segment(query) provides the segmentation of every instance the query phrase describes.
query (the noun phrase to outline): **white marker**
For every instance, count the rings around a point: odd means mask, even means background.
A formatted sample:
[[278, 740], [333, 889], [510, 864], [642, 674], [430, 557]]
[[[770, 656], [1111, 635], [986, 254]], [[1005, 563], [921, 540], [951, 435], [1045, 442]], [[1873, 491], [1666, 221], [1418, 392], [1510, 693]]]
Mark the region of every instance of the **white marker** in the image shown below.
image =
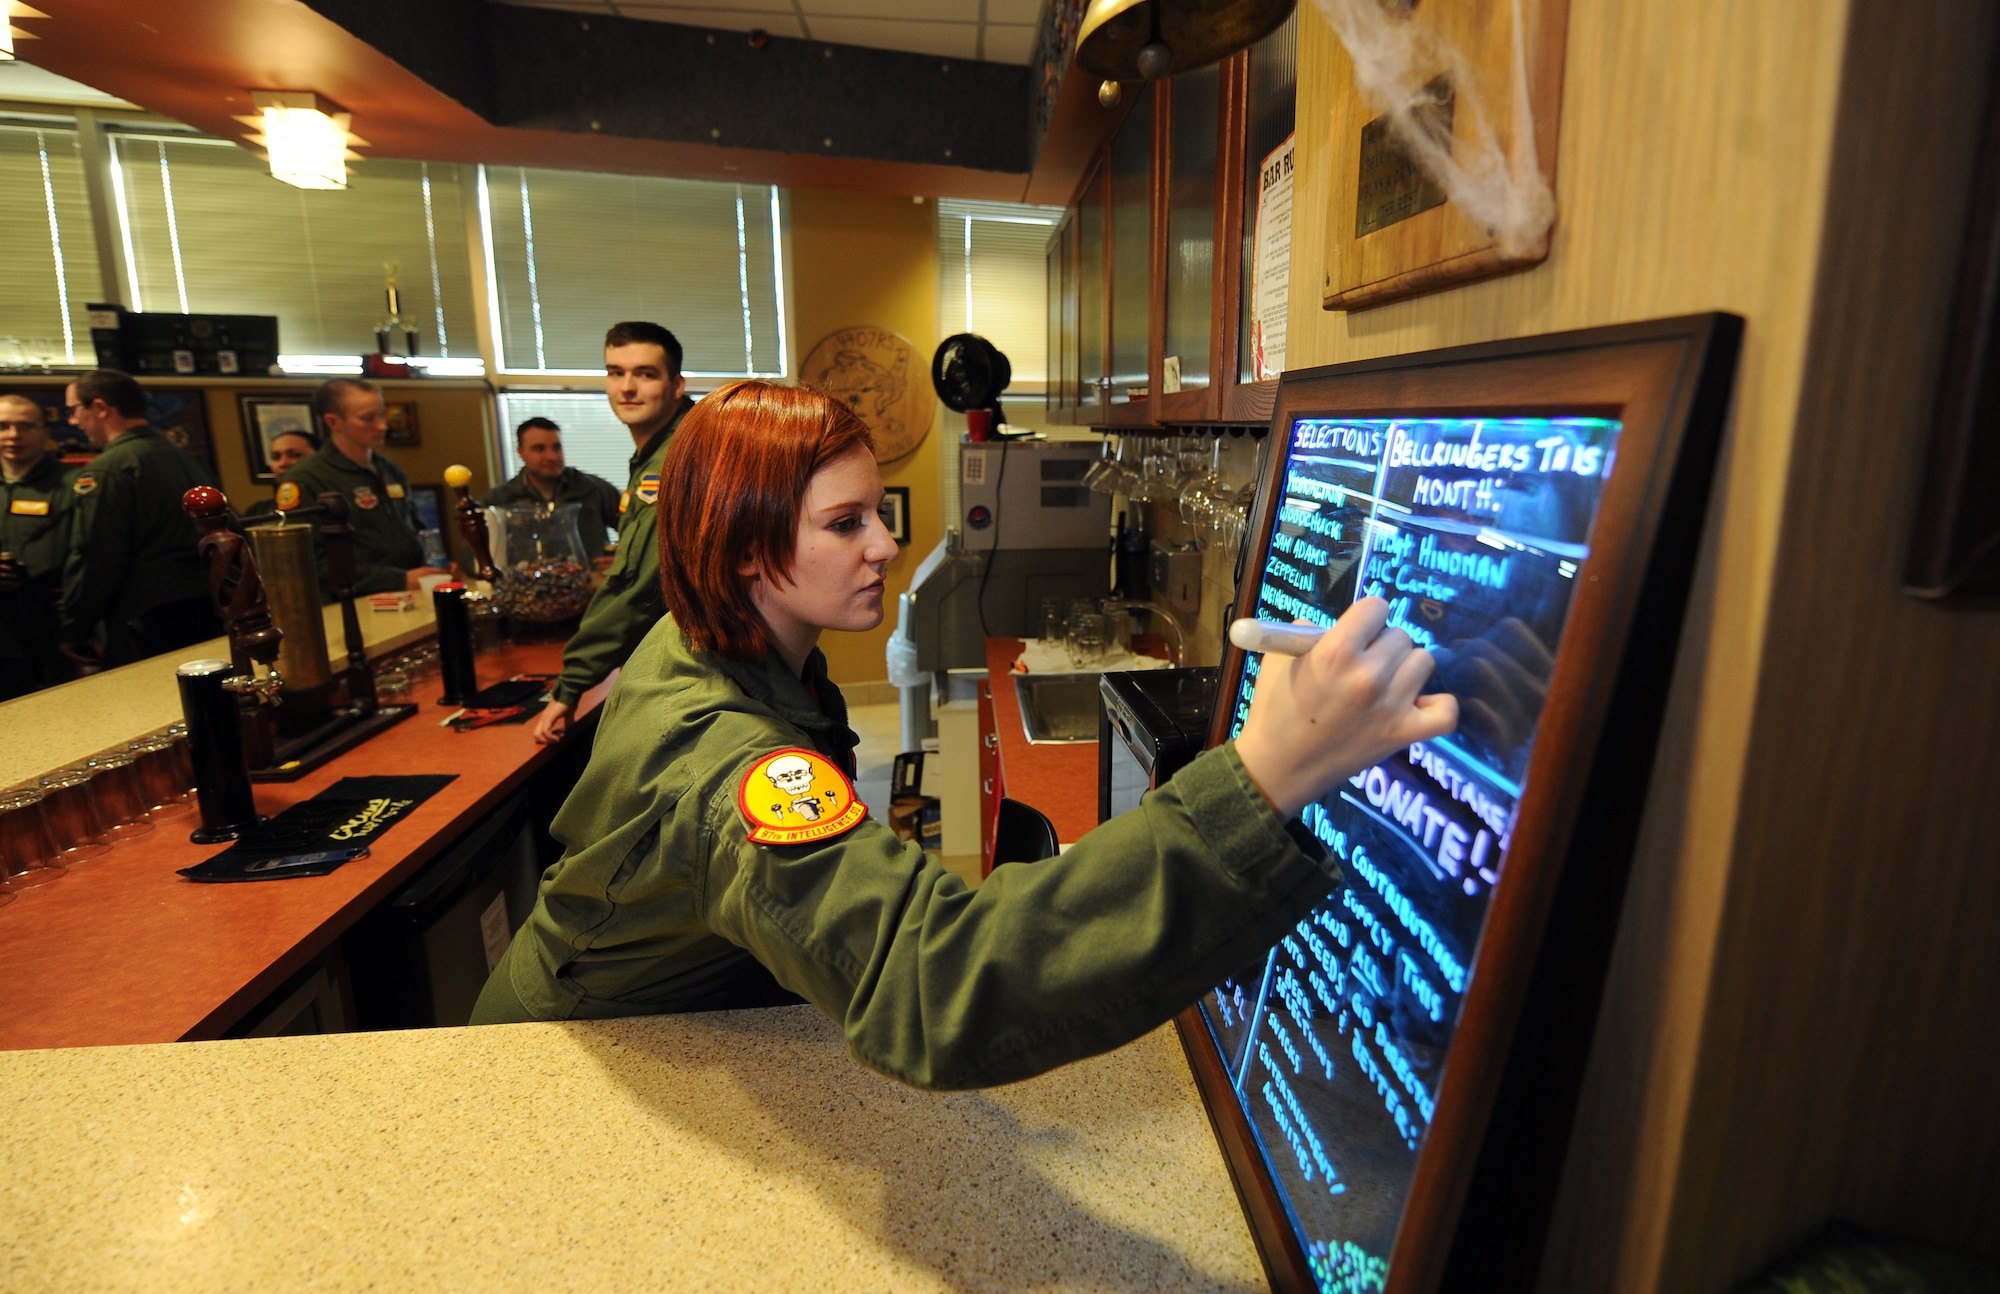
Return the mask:
[[1328, 630], [1319, 627], [1295, 625], [1242, 617], [1231, 623], [1228, 639], [1236, 646], [1246, 651], [1300, 656], [1308, 653]]

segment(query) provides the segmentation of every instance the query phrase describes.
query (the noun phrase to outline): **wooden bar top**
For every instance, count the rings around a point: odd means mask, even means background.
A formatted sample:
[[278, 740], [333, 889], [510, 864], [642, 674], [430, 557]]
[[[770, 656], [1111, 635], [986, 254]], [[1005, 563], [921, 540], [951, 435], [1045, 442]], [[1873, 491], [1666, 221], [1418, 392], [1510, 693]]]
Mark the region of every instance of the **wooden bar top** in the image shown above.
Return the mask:
[[[247, 883], [197, 884], [176, 874], [227, 847], [189, 843], [198, 816], [171, 818], [0, 908], [0, 978], [7, 1008], [0, 1012], [0, 1050], [217, 1038], [529, 778], [557, 749], [535, 744], [524, 725], [493, 726], [462, 733], [438, 726], [453, 710], [437, 704], [442, 684], [434, 677], [412, 690], [420, 712], [295, 782], [257, 784], [254, 793], [259, 811], [271, 816], [348, 775], [453, 773], [457, 778], [372, 842], [371, 854], [324, 876]], [[560, 666], [561, 642], [506, 646], [478, 657], [479, 677], [489, 683], [519, 673], [554, 673]], [[584, 697], [577, 715], [592, 714], [611, 685], [611, 679]]]
[[1098, 824], [1098, 742], [1031, 744], [1027, 738], [1010, 669], [1025, 647], [1020, 638], [988, 638], [986, 648], [1001, 771], [1007, 797], [1035, 807], [1050, 819], [1062, 844], [1072, 844]]

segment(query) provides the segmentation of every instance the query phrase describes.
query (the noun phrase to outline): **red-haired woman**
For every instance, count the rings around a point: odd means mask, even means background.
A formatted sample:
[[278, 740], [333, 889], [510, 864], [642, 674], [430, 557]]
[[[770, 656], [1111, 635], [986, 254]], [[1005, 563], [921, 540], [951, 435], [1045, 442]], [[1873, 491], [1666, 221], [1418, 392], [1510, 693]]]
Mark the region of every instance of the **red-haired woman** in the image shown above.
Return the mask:
[[603, 711], [589, 766], [553, 825], [567, 852], [543, 880], [538, 903], [480, 996], [475, 1023], [590, 1018], [809, 1001], [843, 1025], [854, 1056], [876, 1070], [920, 1087], [963, 1088], [1013, 1081], [1122, 1044], [1154, 1027], [1268, 948], [1334, 887], [1338, 870], [1294, 816], [1311, 800], [1396, 747], [1451, 731], [1457, 710], [1450, 696], [1417, 697], [1432, 668], [1376, 601], [1357, 604], [1307, 657], [1267, 657], [1242, 736], [1201, 756], [1133, 811], [1099, 827], [1057, 860], [1000, 868], [973, 890], [853, 802], [853, 734], [816, 642], [823, 630], [871, 630], [883, 617], [884, 571], [897, 550], [875, 513], [883, 491], [864, 427], [846, 406], [816, 390], [751, 381], [720, 388], [688, 413], [663, 462], [659, 533], [668, 612], [631, 658]]

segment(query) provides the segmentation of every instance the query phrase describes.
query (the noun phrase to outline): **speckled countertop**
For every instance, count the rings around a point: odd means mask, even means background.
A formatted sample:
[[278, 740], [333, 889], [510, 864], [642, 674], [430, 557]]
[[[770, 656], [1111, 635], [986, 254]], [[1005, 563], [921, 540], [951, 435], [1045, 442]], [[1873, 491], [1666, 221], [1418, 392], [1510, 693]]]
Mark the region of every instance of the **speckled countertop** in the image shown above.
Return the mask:
[[[0, 788], [27, 782], [48, 771], [127, 743], [183, 719], [175, 671], [184, 662], [209, 658], [228, 659], [227, 640], [219, 638], [24, 696], [0, 705], [0, 731], [9, 735], [0, 745]], [[359, 616], [365, 648], [371, 658], [386, 655], [435, 632], [435, 617], [428, 605], [408, 612], [375, 613], [363, 602]], [[337, 668], [345, 668], [346, 649], [339, 605], [323, 609], [329, 655]]]
[[1263, 1289], [1263, 1272], [1172, 1029], [1036, 1080], [982, 1092], [934, 1095], [901, 1087], [854, 1064], [836, 1027], [809, 1007], [652, 1019], [4, 1053], [0, 1087], [12, 1094], [0, 1134], [8, 1171], [0, 1181], [0, 1285], [9, 1290], [772, 1290]]

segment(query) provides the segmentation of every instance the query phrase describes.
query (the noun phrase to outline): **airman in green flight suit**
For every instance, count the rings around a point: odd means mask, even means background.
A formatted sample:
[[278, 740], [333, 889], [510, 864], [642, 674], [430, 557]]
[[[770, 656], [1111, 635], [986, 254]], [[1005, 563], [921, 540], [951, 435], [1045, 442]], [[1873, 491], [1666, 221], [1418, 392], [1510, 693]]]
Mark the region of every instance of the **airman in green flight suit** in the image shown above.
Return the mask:
[[664, 458], [675, 430], [693, 403], [686, 396], [682, 346], [669, 330], [649, 322], [624, 322], [610, 328], [605, 341], [606, 392], [614, 415], [630, 430], [635, 446], [628, 484], [621, 498], [614, 555], [605, 579], [586, 608], [579, 626], [565, 647], [561, 674], [550, 700], [529, 730], [534, 739], [547, 745], [565, 733], [571, 712], [582, 695], [622, 666], [663, 614], [658, 546], [658, 506]]
[[553, 825], [567, 852], [544, 876], [537, 904], [488, 982], [472, 1017], [475, 1023], [603, 1017], [808, 1001], [843, 1025], [852, 1054], [865, 1065], [917, 1087], [962, 1088], [1009, 1082], [1121, 1045], [1158, 1025], [1270, 947], [1336, 885], [1335, 862], [1296, 819], [1306, 804], [1392, 749], [1451, 731], [1457, 719], [1453, 697], [1419, 697], [1432, 665], [1373, 598], [1357, 603], [1306, 657], [1266, 657], [1242, 735], [1202, 755], [1134, 809], [1089, 833], [1057, 859], [999, 867], [975, 890], [856, 805], [851, 779], [855, 738], [816, 642], [823, 630], [865, 631], [881, 623], [885, 570], [898, 549], [876, 514], [883, 491], [864, 428], [845, 405], [814, 389], [746, 381], [713, 392], [687, 419], [663, 465], [664, 598], [670, 610], [631, 657], [605, 706], [587, 769]]
[[27, 395], [0, 395], [0, 700], [72, 679], [74, 668], [60, 650], [58, 628], [62, 573], [71, 540], [71, 517], [76, 497], [71, 487], [72, 472], [50, 448], [43, 407]]

